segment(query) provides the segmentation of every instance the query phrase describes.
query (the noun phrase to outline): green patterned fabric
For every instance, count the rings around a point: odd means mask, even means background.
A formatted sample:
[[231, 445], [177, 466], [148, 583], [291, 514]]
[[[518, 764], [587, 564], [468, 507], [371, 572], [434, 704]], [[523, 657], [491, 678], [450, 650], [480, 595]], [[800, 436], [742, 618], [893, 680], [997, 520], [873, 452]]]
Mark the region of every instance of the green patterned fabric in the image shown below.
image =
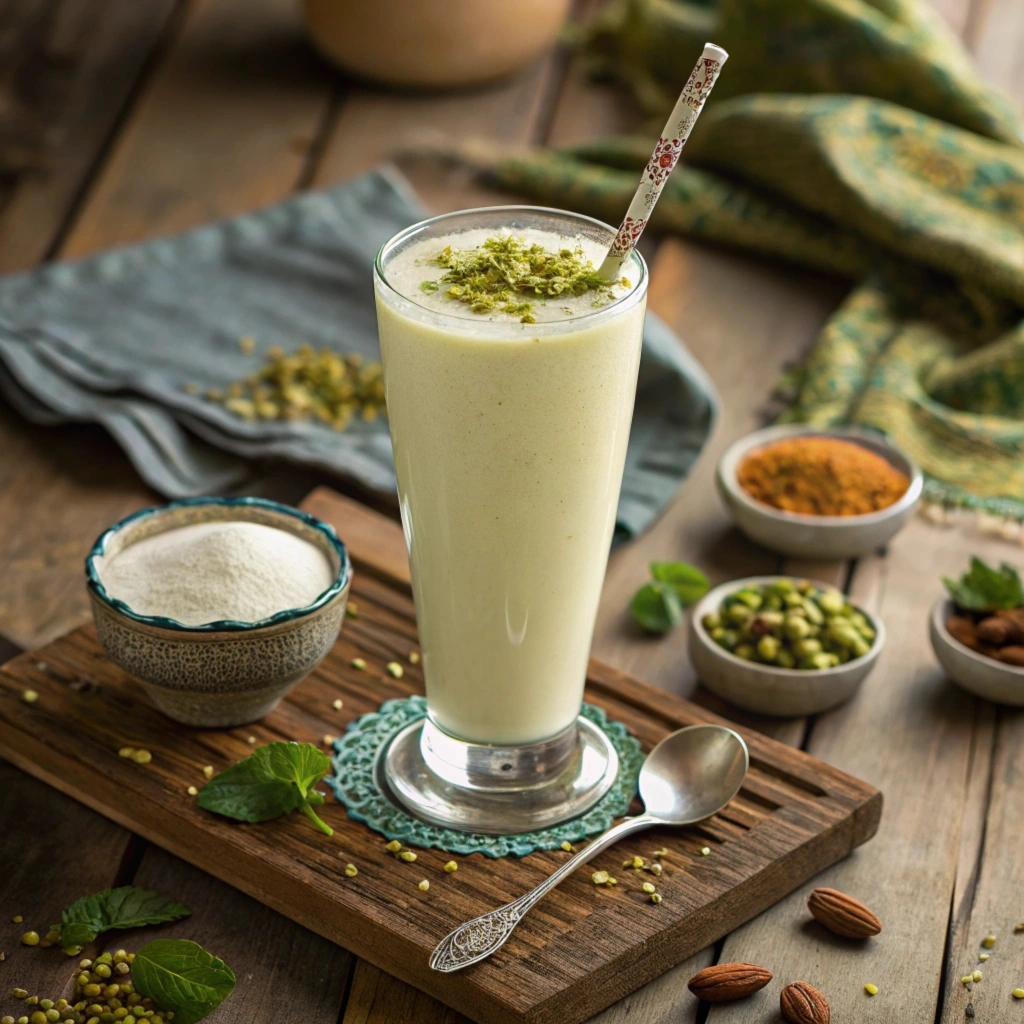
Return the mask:
[[[853, 289], [827, 324], [795, 379], [787, 418], [821, 425], [852, 422], [883, 430], [924, 467], [931, 498], [1024, 518], [1024, 126], [1012, 103], [980, 82], [962, 48], [927, 3], [914, 0], [613, 0], [585, 32], [584, 45], [597, 70], [628, 85], [659, 127], [704, 42], [711, 38], [730, 51], [730, 60], [656, 209], [651, 227], [770, 256], [849, 279]], [[561, 151], [529, 151], [501, 157], [491, 176], [508, 189], [619, 223], [654, 143], [650, 135], [605, 139]]]

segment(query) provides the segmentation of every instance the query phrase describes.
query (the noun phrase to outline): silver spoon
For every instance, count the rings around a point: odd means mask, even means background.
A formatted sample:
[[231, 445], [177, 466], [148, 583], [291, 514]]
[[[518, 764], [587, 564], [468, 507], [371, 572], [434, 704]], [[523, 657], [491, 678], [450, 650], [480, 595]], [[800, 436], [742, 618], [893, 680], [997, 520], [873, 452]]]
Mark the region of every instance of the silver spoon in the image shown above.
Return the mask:
[[743, 739], [733, 730], [718, 725], [695, 725], [678, 730], [663, 739], [646, 758], [639, 775], [639, 790], [646, 812], [618, 823], [582, 849], [534, 889], [510, 903], [459, 926], [436, 946], [429, 961], [432, 969], [449, 973], [483, 960], [500, 948], [529, 909], [576, 869], [625, 836], [658, 825], [683, 826], [707, 819], [725, 807], [740, 789], [749, 768], [749, 752]]

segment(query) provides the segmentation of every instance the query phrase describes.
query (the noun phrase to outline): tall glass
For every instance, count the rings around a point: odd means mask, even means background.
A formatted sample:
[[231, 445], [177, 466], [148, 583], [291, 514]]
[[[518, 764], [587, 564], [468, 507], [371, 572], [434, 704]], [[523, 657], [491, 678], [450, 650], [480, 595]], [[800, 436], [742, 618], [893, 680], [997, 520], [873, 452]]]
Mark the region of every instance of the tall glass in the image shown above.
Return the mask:
[[637, 253], [622, 272], [631, 284], [618, 299], [551, 321], [525, 324], [512, 317], [482, 315], [455, 301], [427, 303], [409, 259], [396, 261], [408, 248], [436, 238], [438, 252], [461, 232], [548, 232], [609, 246], [615, 231], [599, 221], [565, 212], [528, 206], [469, 210], [420, 223], [393, 237], [378, 254], [374, 276], [387, 405], [403, 525], [408, 546], [426, 685], [428, 717], [420, 743], [426, 765], [453, 785], [472, 789], [535, 790], [556, 777], [579, 752], [579, 717], [591, 641], [614, 524], [634, 401], [647, 290], [647, 270]]

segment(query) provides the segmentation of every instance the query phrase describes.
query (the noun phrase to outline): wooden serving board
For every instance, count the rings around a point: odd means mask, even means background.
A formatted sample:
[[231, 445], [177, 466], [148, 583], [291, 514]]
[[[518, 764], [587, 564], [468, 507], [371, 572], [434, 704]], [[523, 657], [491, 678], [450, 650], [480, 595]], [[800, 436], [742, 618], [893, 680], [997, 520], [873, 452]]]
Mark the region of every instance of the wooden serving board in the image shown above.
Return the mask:
[[[171, 722], [151, 707], [133, 680], [106, 659], [90, 625], [8, 663], [0, 672], [0, 754], [22, 769], [484, 1024], [575, 1024], [588, 1018], [750, 919], [875, 834], [883, 802], [879, 791], [805, 754], [744, 728], [752, 768], [742, 791], [724, 812], [697, 828], [655, 831], [623, 841], [564, 883], [530, 913], [504, 948], [486, 962], [448, 976], [429, 971], [428, 955], [438, 940], [460, 923], [529, 890], [568, 856], [558, 851], [496, 861], [480, 855], [459, 858], [455, 874], [441, 871], [448, 855], [427, 849], [410, 865], [387, 855], [383, 840], [329, 800], [320, 813], [336, 832], [329, 840], [298, 814], [257, 826], [235, 823], [198, 809], [186, 788], [204, 785], [203, 765], [221, 770], [252, 751], [247, 738], [320, 742], [384, 700], [422, 691], [421, 671], [406, 660], [417, 639], [401, 529], [373, 511], [321, 488], [303, 506], [333, 524], [349, 546], [356, 569], [352, 595], [359, 617], [348, 619], [332, 655], [270, 715], [253, 726], [221, 731], [193, 729]], [[586, 697], [629, 727], [647, 750], [669, 731], [698, 722], [723, 721], [705, 710], [594, 661]], [[650, 877], [621, 868], [626, 856], [649, 854], [662, 846], [669, 850], [658, 885], [664, 902], [653, 906], [639, 888]], [[125, 745], [150, 749], [154, 760], [143, 767], [117, 756]], [[620, 880], [616, 888], [595, 888], [589, 874], [604, 867]], [[393, 679], [383, 668], [392, 659], [406, 664], [403, 679]], [[349, 667], [356, 655], [369, 663], [366, 672]], [[20, 698], [29, 687], [40, 695], [31, 705]], [[346, 862], [358, 865], [358, 877], [345, 877]], [[423, 877], [431, 882], [427, 893], [416, 886]]]

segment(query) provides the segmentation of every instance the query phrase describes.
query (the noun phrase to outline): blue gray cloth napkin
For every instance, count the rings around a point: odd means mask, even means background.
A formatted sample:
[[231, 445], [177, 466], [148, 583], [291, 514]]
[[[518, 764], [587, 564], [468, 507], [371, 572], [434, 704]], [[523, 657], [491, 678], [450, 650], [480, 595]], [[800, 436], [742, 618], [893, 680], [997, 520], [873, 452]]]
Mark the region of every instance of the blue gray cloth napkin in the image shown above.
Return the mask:
[[[124, 449], [145, 482], [168, 497], [218, 493], [239, 486], [249, 473], [248, 459], [276, 458], [320, 468], [387, 495], [395, 488], [387, 421], [355, 422], [341, 434], [318, 422], [245, 421], [201, 394], [252, 373], [272, 345], [290, 351], [304, 343], [379, 360], [371, 268], [376, 251], [392, 234], [426, 215], [398, 171], [386, 167], [324, 192], [301, 194], [274, 207], [176, 236], [0, 279], [0, 393], [28, 419], [44, 424], [89, 420], [103, 425]], [[710, 432], [717, 402], [710, 380], [672, 332], [648, 313], [637, 398], [619, 512], [620, 528], [629, 535], [639, 533], [656, 517], [684, 479]], [[256, 352], [244, 354], [238, 342], [244, 335], [255, 338]], [[199, 394], [188, 393], [185, 385], [199, 385]]]

